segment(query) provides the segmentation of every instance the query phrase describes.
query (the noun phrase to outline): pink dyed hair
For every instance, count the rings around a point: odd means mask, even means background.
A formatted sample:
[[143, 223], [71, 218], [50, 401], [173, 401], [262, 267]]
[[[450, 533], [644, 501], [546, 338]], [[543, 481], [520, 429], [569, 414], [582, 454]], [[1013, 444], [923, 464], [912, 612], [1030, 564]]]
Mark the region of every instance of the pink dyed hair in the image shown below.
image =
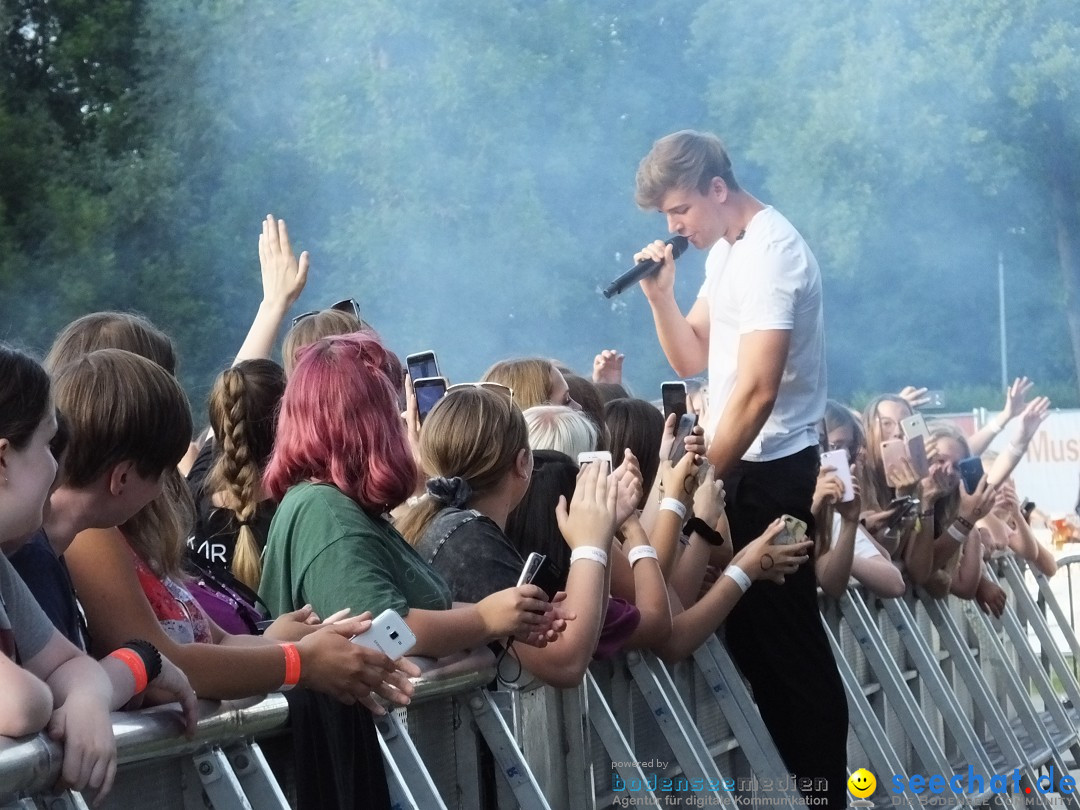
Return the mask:
[[394, 381], [388, 376], [392, 356], [373, 332], [359, 332], [323, 339], [301, 349], [282, 398], [274, 450], [263, 480], [269, 494], [279, 501], [288, 488], [307, 479], [332, 484], [358, 502], [366, 511], [391, 509], [406, 500], [416, 483], [417, 471], [399, 412]]

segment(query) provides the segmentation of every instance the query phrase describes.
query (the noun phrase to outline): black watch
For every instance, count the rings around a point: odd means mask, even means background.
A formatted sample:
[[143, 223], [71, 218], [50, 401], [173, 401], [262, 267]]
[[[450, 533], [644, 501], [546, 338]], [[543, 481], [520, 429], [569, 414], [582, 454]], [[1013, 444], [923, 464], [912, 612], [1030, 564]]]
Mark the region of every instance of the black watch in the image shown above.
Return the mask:
[[712, 546], [722, 546], [726, 541], [722, 534], [717, 530], [711, 527], [703, 520], [699, 517], [695, 516], [687, 521], [684, 528], [688, 534], [693, 533], [699, 536]]

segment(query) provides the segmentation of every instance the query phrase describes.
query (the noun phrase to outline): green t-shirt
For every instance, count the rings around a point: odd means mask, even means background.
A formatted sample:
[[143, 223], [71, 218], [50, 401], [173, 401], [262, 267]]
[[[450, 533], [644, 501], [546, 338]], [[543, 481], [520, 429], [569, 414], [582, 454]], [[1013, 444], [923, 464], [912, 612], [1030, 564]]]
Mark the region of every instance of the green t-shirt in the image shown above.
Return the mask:
[[434, 610], [451, 608], [451, 594], [445, 582], [386, 520], [366, 513], [357, 503], [333, 485], [305, 483], [290, 487], [273, 517], [264, 554], [260, 595], [275, 616], [310, 604], [323, 618], [345, 607], [351, 608], [354, 616], [367, 610], [376, 616], [389, 607], [404, 617], [411, 608]]

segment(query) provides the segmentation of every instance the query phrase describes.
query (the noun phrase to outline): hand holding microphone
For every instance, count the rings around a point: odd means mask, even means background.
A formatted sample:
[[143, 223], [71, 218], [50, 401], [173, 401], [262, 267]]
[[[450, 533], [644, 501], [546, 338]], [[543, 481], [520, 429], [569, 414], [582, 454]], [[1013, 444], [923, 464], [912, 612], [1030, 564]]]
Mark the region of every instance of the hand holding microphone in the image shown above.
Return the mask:
[[635, 258], [641, 257], [635, 266], [609, 284], [603, 293], [606, 298], [610, 298], [620, 293], [633, 284], [658, 272], [663, 265], [666, 252], [670, 247], [672, 259], [678, 258], [685, 250], [688, 245], [687, 237], [677, 235], [662, 243], [657, 241], [649, 245], [637, 254]]

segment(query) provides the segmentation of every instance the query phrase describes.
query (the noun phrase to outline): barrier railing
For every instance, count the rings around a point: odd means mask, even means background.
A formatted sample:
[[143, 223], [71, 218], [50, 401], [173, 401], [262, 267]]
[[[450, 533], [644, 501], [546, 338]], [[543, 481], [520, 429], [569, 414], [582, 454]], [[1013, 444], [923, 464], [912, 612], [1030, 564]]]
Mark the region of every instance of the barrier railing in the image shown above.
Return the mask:
[[[487, 648], [442, 660], [414, 659], [423, 669], [411, 706], [376, 720], [394, 807], [418, 810], [493, 807], [604, 809], [632, 799], [659, 807], [686, 802], [714, 806], [770, 796], [772, 805], [798, 806], [799, 798], [743, 680], [720, 639], [713, 637], [685, 662], [669, 667], [650, 653], [636, 652], [593, 666], [580, 688], [560, 691], [540, 684], [493, 691], [495, 659]], [[1026, 589], [1023, 563], [1006, 554], [986, 568], [1010, 592], [1004, 616], [994, 621], [970, 603], [921, 595], [879, 600], [853, 584], [839, 602], [822, 599], [822, 615], [847, 693], [850, 711], [849, 759], [852, 769], [867, 766], [880, 775], [942, 774], [1018, 772], [1023, 788], [1036, 787], [1044, 768], [1067, 773], [1066, 752], [1080, 762], [1080, 684], [1056, 646], [1041, 606], [1065, 622], [1044, 577], [1036, 576], [1035, 595]], [[257, 700], [202, 704], [195, 738], [185, 738], [175, 706], [113, 716], [121, 771], [105, 807], [285, 808], [290, 805], [255, 741], [288, 730], [288, 705], [280, 694]], [[78, 794], [49, 795], [62, 767], [60, 747], [42, 735], [19, 741], [0, 739], [0, 810], [16, 807], [81, 808], [86, 804]], [[1007, 798], [984, 786], [949, 798], [964, 806], [1008, 806]], [[918, 806], [917, 797], [906, 793], [887, 796], [889, 805]], [[1080, 800], [1064, 795], [1061, 803], [1080, 810]], [[1069, 629], [1066, 640], [1075, 652], [1080, 644]]]

